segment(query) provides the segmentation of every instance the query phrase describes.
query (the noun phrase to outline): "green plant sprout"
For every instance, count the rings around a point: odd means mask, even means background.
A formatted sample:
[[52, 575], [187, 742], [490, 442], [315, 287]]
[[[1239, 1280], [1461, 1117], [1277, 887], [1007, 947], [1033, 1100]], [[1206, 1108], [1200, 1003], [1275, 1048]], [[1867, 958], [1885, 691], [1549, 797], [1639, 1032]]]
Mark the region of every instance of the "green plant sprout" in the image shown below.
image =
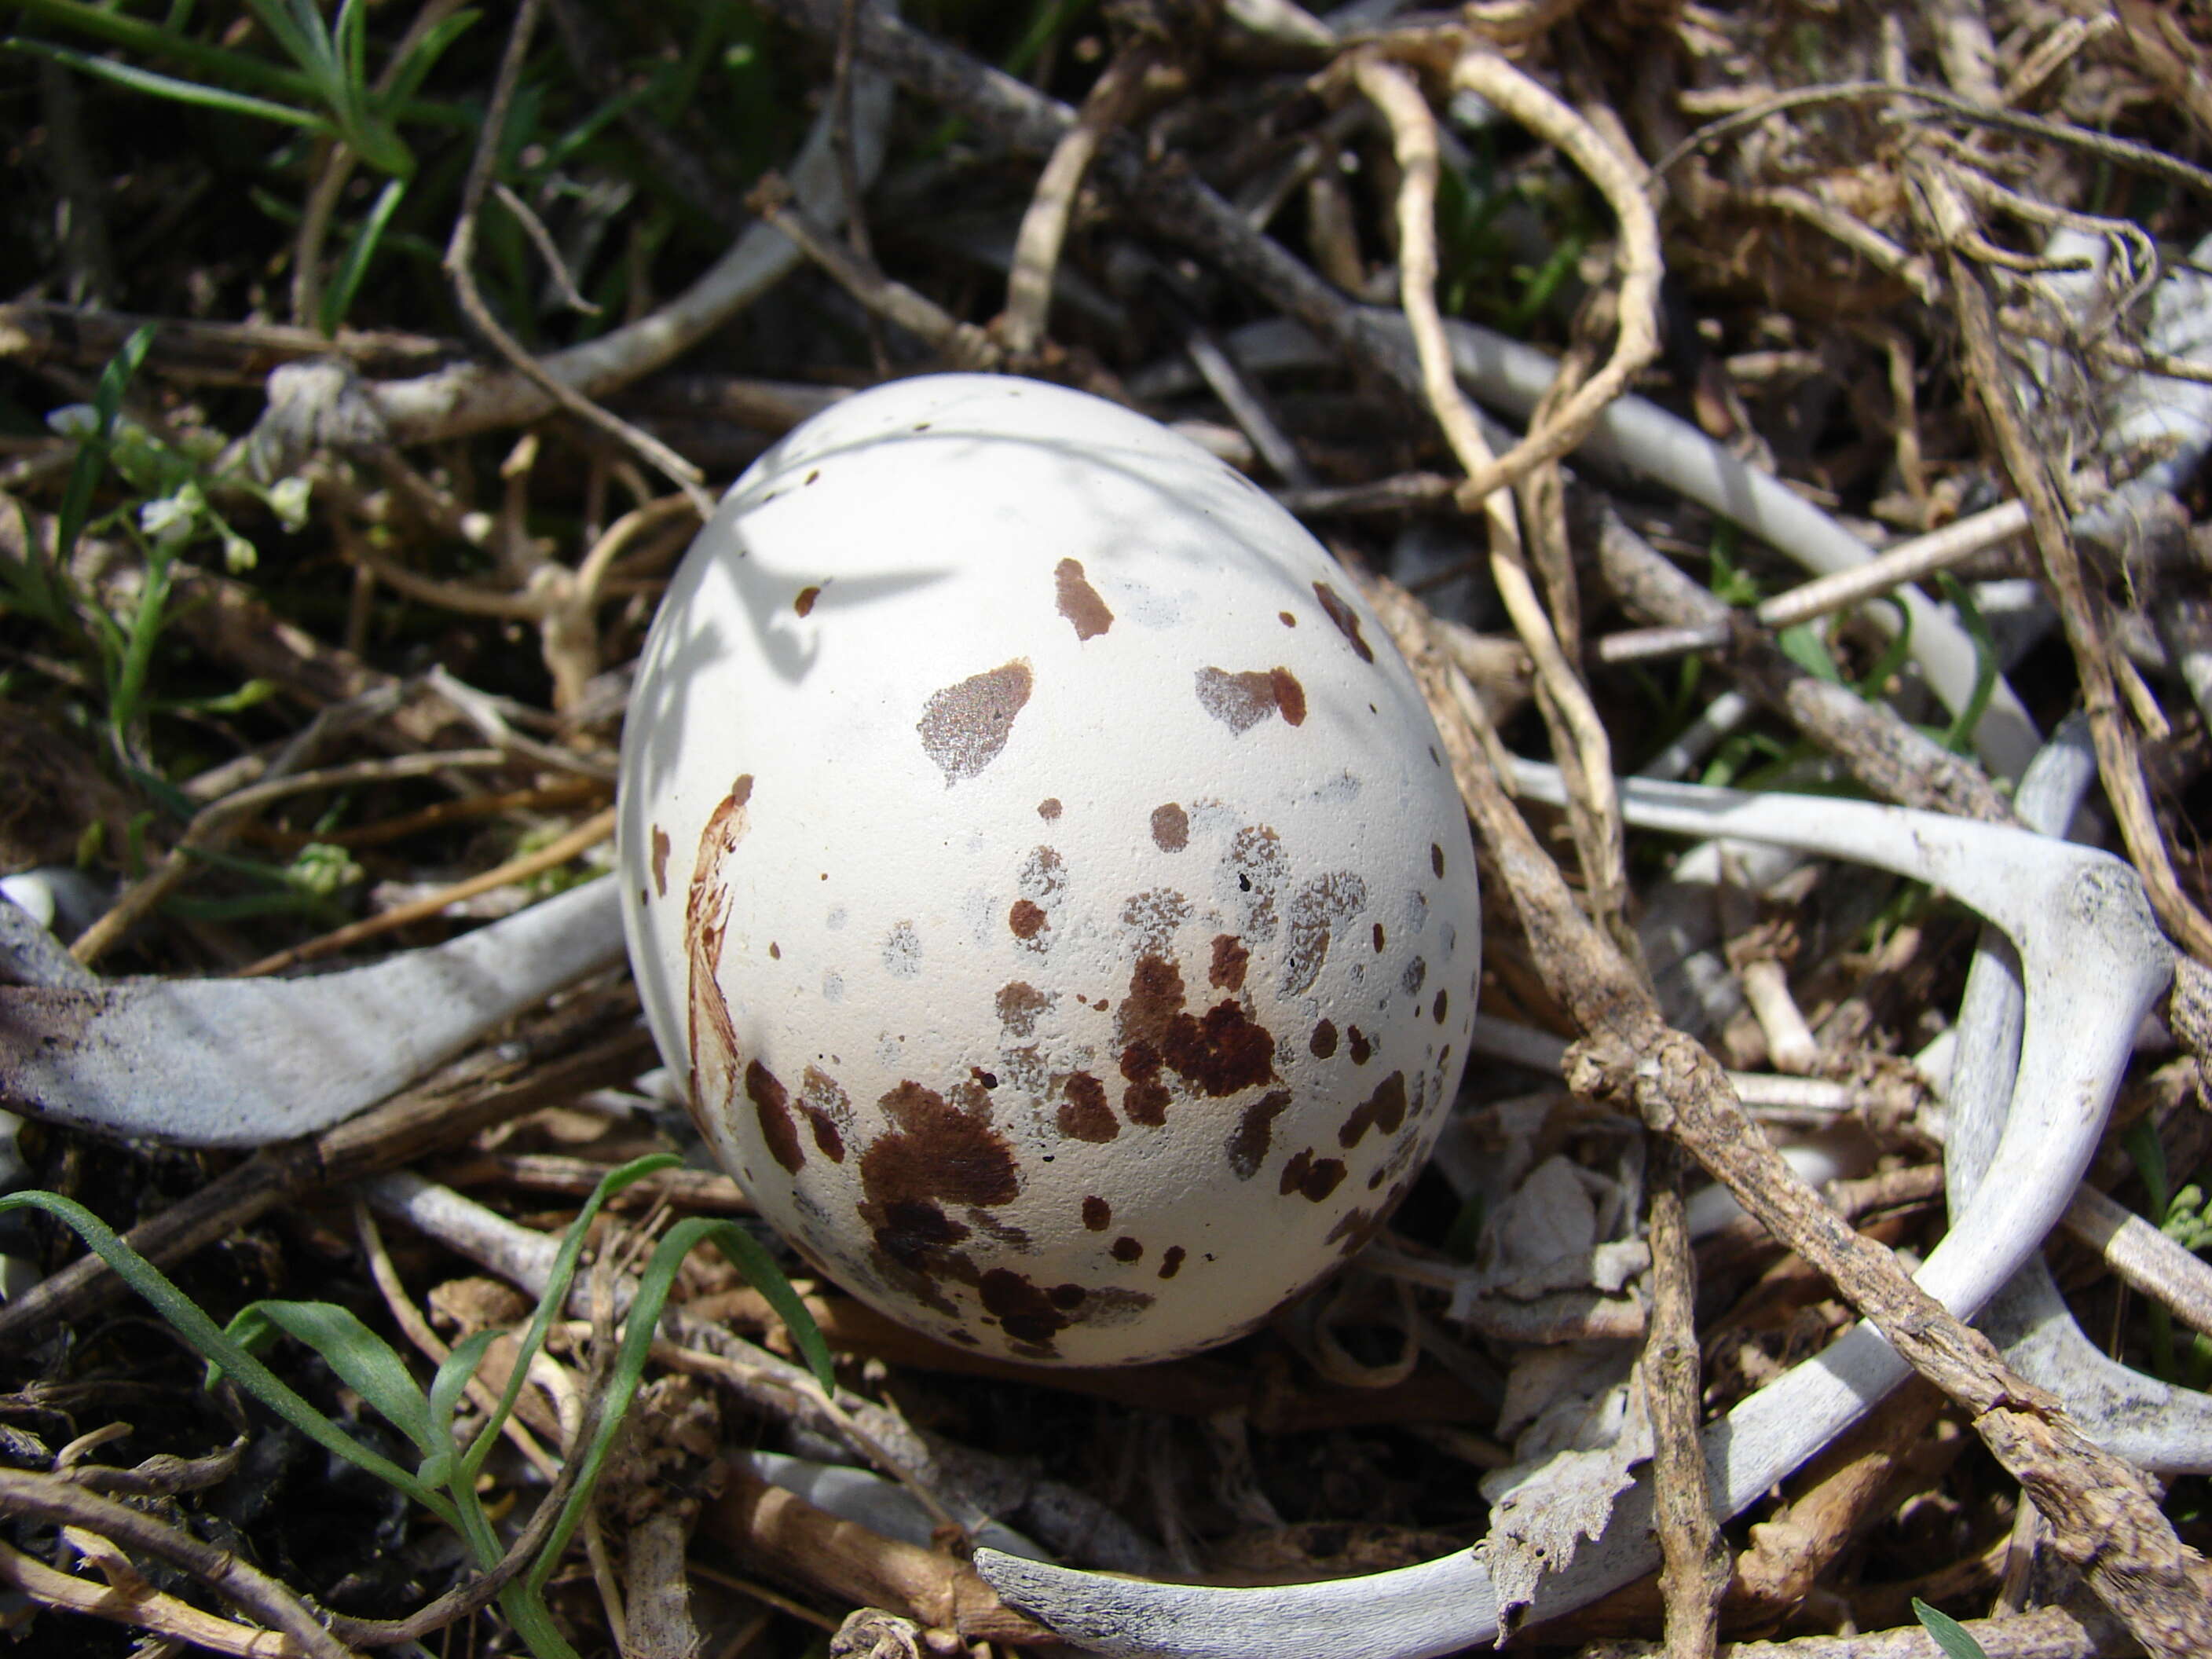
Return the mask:
[[[653, 1154], [608, 1171], [562, 1237], [547, 1285], [526, 1328], [497, 1404], [466, 1444], [457, 1443], [456, 1414], [462, 1395], [500, 1332], [481, 1331], [455, 1346], [424, 1389], [398, 1352], [349, 1310], [331, 1303], [264, 1300], [250, 1304], [223, 1328], [84, 1206], [52, 1192], [27, 1191], [0, 1197], [0, 1212], [34, 1207], [64, 1223], [207, 1360], [210, 1385], [224, 1376], [323, 1449], [389, 1484], [461, 1536], [481, 1571], [499, 1567], [504, 1552], [478, 1493], [477, 1480], [513, 1411], [532, 1361], [568, 1300], [590, 1225], [610, 1199], [641, 1179], [681, 1162], [672, 1154]], [[576, 1473], [547, 1540], [533, 1561], [500, 1590], [499, 1604], [536, 1659], [577, 1659], [544, 1601], [544, 1587], [575, 1531], [640, 1382], [661, 1312], [683, 1259], [700, 1243], [714, 1243], [785, 1322], [805, 1363], [826, 1394], [835, 1389], [830, 1352], [811, 1316], [764, 1248], [732, 1221], [694, 1217], [678, 1223], [660, 1241], [640, 1277], [606, 1390], [574, 1457]], [[411, 1470], [370, 1449], [279, 1378], [258, 1356], [283, 1335], [313, 1348], [340, 1381], [411, 1442], [418, 1458]]]

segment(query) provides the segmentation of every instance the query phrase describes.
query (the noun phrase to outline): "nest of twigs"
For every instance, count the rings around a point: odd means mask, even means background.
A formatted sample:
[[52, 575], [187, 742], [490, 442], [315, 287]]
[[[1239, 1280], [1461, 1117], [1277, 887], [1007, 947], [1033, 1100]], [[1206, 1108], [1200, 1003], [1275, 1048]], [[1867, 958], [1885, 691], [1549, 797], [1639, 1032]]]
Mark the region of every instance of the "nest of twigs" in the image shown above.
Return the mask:
[[[1175, 0], [884, 9], [863, 0], [689, 0], [631, 18], [560, 0], [490, 11], [259, 0], [152, 14], [21, 0], [4, 69], [13, 173], [0, 368], [0, 1075], [102, 1005], [100, 977], [300, 975], [452, 939], [603, 873], [629, 672], [670, 568], [720, 490], [782, 432], [852, 388], [945, 367], [1059, 380], [1178, 424], [1299, 514], [1365, 589], [1431, 703], [1483, 856], [1487, 918], [1479, 1050], [1434, 1160], [1376, 1243], [1266, 1331], [1193, 1360], [1091, 1373], [988, 1361], [906, 1333], [784, 1255], [661, 1087], [626, 975], [593, 972], [337, 1127], [226, 1149], [26, 1087], [0, 1216], [0, 1618], [21, 1652], [831, 1654], [1307, 1653], [1403, 1659], [1492, 1641], [1558, 1653], [2069, 1656], [2209, 1653], [2212, 1299], [2201, 1060], [2212, 1022], [2203, 818], [2212, 632], [2199, 464], [2212, 444], [2211, 33], [2191, 9], [1951, 0], [1929, 9], [1490, 0], [1455, 11]], [[1800, 798], [1765, 836], [1830, 861], [1633, 830], [1705, 801], [1620, 781], [1634, 775]], [[1846, 1352], [1893, 1394], [1781, 1413]], [[1931, 1285], [1988, 1313], [1985, 1337], [1909, 1282], [1932, 1255]], [[1051, 1580], [1001, 1549], [1109, 1575]], [[1247, 1601], [1143, 1584], [1278, 1588]]]

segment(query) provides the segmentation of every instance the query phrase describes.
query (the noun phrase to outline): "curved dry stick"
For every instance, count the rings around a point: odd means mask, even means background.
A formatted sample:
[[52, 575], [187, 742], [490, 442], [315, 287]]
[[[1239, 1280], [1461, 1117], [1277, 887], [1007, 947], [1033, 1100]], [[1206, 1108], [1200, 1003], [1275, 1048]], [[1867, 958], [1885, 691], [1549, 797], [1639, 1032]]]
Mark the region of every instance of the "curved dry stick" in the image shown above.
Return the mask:
[[[2164, 990], [2173, 961], [2132, 870], [2112, 857], [2013, 830], [1869, 804], [1729, 792], [1626, 780], [1622, 797], [1631, 823], [1697, 837], [1765, 842], [1888, 869], [1948, 890], [2007, 933], [2020, 951], [2030, 1015], [2011, 1111], [1986, 1180], [1917, 1276], [1920, 1285], [1961, 1316], [1971, 1316], [2026, 1261], [2056, 1224], [2093, 1152], [2141, 1019]], [[1492, 1638], [1498, 1631], [1498, 1596], [1479, 1548], [1389, 1574], [1279, 1589], [1231, 1590], [1116, 1580], [979, 1551], [976, 1567], [1009, 1603], [1034, 1614], [1078, 1643], [1110, 1654], [1176, 1656], [1176, 1659], [1272, 1659], [1288, 1630], [1313, 1659], [1424, 1659]], [[1736, 1407], [1704, 1436], [1717, 1510], [1731, 1516], [1749, 1504], [1902, 1382], [1909, 1369], [1872, 1327], [1863, 1324]], [[1605, 1535], [1539, 1589], [1533, 1617], [1542, 1619], [1583, 1604], [1655, 1566], [1648, 1481], [1617, 1507]], [[1553, 769], [1521, 763], [1522, 793], [1557, 802], [1564, 795]]]

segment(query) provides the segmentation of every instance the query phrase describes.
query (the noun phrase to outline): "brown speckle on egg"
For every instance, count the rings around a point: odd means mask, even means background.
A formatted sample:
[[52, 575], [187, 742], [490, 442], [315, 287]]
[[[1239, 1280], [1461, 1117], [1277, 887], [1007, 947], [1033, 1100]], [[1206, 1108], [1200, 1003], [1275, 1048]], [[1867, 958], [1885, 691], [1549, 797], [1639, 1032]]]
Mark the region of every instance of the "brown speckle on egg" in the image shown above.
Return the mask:
[[1362, 660], [1371, 664], [1374, 660], [1373, 652], [1364, 638], [1358, 617], [1344, 599], [1328, 583], [1316, 580], [1312, 585], [1313, 590], [1322, 608]]
[[1109, 1253], [1115, 1261], [1127, 1264], [1137, 1262], [1143, 1256], [1143, 1245], [1135, 1238], [1125, 1235], [1115, 1239], [1110, 1247]]
[[1244, 984], [1249, 959], [1249, 951], [1236, 935], [1218, 934], [1212, 941], [1208, 977], [1209, 984], [1215, 988], [1234, 993], [1242, 989]]
[[768, 953], [771, 960], [781, 960], [781, 954], [779, 943], [771, 940], [769, 947]]
[[1104, 1199], [1093, 1195], [1085, 1197], [1082, 1203], [1081, 1211], [1084, 1224], [1088, 1231], [1103, 1231], [1111, 1224], [1112, 1212], [1110, 1204]]
[[1448, 1006], [1448, 996], [1445, 990], [1440, 989], [1435, 997], [1432, 1010], [1432, 1017], [1436, 1024], [1442, 1025], [1446, 1020]]
[[1279, 622], [1286, 628], [1296, 628], [1297, 620], [1294, 615], [1286, 610], [1278, 613]]
[[1370, 1097], [1352, 1111], [1339, 1131], [1340, 1146], [1347, 1150], [1356, 1147], [1371, 1126], [1387, 1133], [1395, 1133], [1404, 1121], [1407, 1103], [1406, 1080], [1402, 1072], [1394, 1071], [1379, 1083]]
[[808, 617], [823, 591], [819, 585], [810, 585], [800, 589], [793, 599], [793, 610], [799, 617]]
[[672, 845], [671, 838], [657, 822], [651, 829], [651, 867], [655, 894], [665, 900], [667, 893], [666, 868]]
[[1266, 1161], [1270, 1149], [1273, 1121], [1292, 1104], [1293, 1097], [1287, 1090], [1273, 1090], [1247, 1105], [1224, 1149], [1232, 1173], [1241, 1181], [1249, 1181]]
[[1062, 814], [1062, 805], [1057, 798], [1048, 797], [1040, 802], [1036, 809], [1039, 817], [1048, 822], [1057, 820]]
[[1070, 1073], [1062, 1085], [1063, 1098], [1055, 1113], [1055, 1121], [1060, 1133], [1071, 1139], [1095, 1145], [1110, 1141], [1118, 1135], [1120, 1125], [1109, 1103], [1104, 1087], [1099, 1079], [1085, 1071]]
[[1301, 886], [1288, 906], [1289, 933], [1282, 975], [1282, 990], [1287, 994], [1301, 994], [1311, 987], [1326, 962], [1334, 928], [1364, 910], [1368, 902], [1366, 884], [1356, 872], [1340, 870], [1310, 879]]
[[1174, 853], [1183, 851], [1189, 843], [1189, 821], [1188, 812], [1178, 804], [1170, 802], [1155, 808], [1151, 816], [1151, 831], [1153, 842], [1162, 852]]
[[926, 754], [945, 773], [947, 787], [981, 773], [1004, 750], [1016, 718], [1029, 701], [1035, 684], [1029, 662], [1017, 659], [937, 691], [929, 697], [916, 726]]
[[1355, 1065], [1364, 1066], [1371, 1057], [1373, 1048], [1371, 1041], [1356, 1024], [1348, 1029], [1348, 1042], [1350, 1052]]
[[1324, 1060], [1333, 1057], [1338, 1048], [1339, 1034], [1333, 1022], [1325, 1018], [1317, 1023], [1311, 1032], [1309, 1042], [1310, 1050], [1316, 1058]]
[[1062, 558], [1055, 568], [1056, 607], [1060, 614], [1072, 624], [1079, 641], [1085, 641], [1109, 632], [1115, 615], [1085, 578], [1083, 564], [1073, 558]]
[[1288, 726], [1297, 726], [1304, 722], [1307, 708], [1303, 686], [1286, 668], [1233, 673], [1211, 666], [1198, 670], [1195, 679], [1197, 699], [1206, 712], [1225, 725], [1233, 735], [1240, 735], [1274, 714], [1279, 714]]
[[1188, 1254], [1182, 1246], [1171, 1246], [1164, 1254], [1157, 1277], [1164, 1280], [1173, 1279], [1179, 1271]]
[[1444, 855], [1440, 845], [1431, 842], [1430, 849], [1431, 868], [1435, 876], [1441, 878], [1444, 871]]
[[1328, 1198], [1345, 1177], [1346, 1167], [1341, 1160], [1334, 1158], [1315, 1159], [1312, 1148], [1302, 1149], [1286, 1164], [1280, 1180], [1280, 1194], [1286, 1197], [1295, 1193], [1316, 1204]]
[[745, 1094], [753, 1102], [764, 1143], [778, 1164], [788, 1173], [796, 1174], [804, 1167], [805, 1156], [784, 1085], [759, 1060], [748, 1063], [744, 1076]]

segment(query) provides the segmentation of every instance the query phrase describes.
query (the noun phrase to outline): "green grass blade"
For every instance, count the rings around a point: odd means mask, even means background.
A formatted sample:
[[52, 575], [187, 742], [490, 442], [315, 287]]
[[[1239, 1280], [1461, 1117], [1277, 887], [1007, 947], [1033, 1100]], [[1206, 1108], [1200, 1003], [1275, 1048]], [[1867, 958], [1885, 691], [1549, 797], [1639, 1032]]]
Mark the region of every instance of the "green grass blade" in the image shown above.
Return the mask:
[[0, 44], [15, 51], [52, 59], [88, 75], [104, 79], [132, 90], [184, 104], [290, 125], [324, 136], [332, 136], [335, 130], [328, 120], [312, 112], [243, 93], [184, 80], [113, 60], [39, 41], [14, 37]]
[[144, 55], [164, 58], [212, 76], [298, 100], [312, 99], [314, 90], [304, 77], [253, 56], [196, 40], [177, 26], [157, 24], [106, 7], [83, 3], [83, 0], [10, 0], [17, 12], [46, 23], [61, 26]]
[[672, 1153], [643, 1156], [609, 1171], [600, 1181], [563, 1237], [544, 1291], [519, 1348], [516, 1359], [497, 1406], [461, 1461], [461, 1479], [472, 1480], [492, 1449], [523, 1387], [531, 1364], [541, 1348], [552, 1323], [565, 1307], [569, 1288], [592, 1223], [609, 1200], [640, 1179], [682, 1162]]
[[161, 1272], [82, 1206], [53, 1193], [31, 1189], [0, 1196], [0, 1213], [23, 1208], [39, 1209], [68, 1225], [131, 1289], [155, 1310], [200, 1354], [290, 1425], [327, 1450], [386, 1481], [452, 1525], [454, 1511], [441, 1495], [421, 1484], [404, 1468], [363, 1446], [271, 1372], [267, 1366], [228, 1334]]
[[1977, 677], [1969, 697], [1945, 732], [1942, 740], [1946, 747], [1960, 755], [1970, 752], [1972, 732], [1978, 727], [1990, 701], [2000, 672], [1996, 644], [1986, 621], [1967, 586], [1948, 571], [1937, 572], [1938, 589], [1957, 611], [1962, 627], [1974, 644]]
[[57, 572], [67, 572], [77, 539], [88, 516], [91, 501], [106, 468], [107, 450], [124, 393], [149, 349], [155, 330], [149, 324], [135, 330], [102, 370], [94, 398], [95, 429], [82, 439], [66, 485], [58, 518], [55, 564]]
[[324, 334], [335, 336], [349, 313], [391, 221], [404, 198], [409, 184], [404, 178], [394, 177], [387, 181], [352, 240], [325, 295], [317, 319]]
[[784, 1319], [825, 1390], [835, 1387], [828, 1351], [811, 1318], [765, 1251], [733, 1221], [709, 1218], [689, 1218], [672, 1226], [648, 1261], [627, 1316], [622, 1341], [590, 1443], [582, 1454], [576, 1480], [542, 1555], [525, 1578], [532, 1592], [541, 1590], [580, 1520], [595, 1482], [639, 1384], [665, 1299], [685, 1256], [700, 1243], [713, 1240]]

